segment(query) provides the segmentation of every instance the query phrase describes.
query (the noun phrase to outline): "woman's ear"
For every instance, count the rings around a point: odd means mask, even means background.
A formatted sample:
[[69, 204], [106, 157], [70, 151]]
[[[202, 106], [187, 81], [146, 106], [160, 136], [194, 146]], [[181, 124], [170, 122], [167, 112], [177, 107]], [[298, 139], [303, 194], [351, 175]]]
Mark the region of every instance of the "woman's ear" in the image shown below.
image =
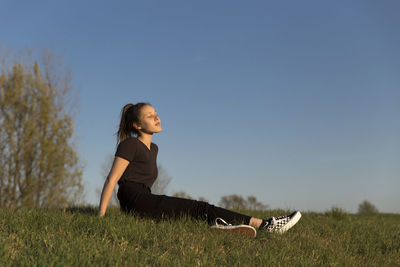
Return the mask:
[[136, 122], [133, 122], [133, 127], [138, 130], [142, 127], [139, 126], [138, 125]]

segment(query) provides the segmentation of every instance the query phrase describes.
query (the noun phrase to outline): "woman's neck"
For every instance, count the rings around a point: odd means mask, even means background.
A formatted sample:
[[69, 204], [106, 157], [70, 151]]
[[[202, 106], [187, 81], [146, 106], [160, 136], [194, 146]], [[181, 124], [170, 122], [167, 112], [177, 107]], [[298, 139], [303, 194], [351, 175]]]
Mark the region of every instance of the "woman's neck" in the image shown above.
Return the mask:
[[138, 136], [138, 139], [142, 142], [150, 149], [152, 138], [152, 134], [147, 134], [142, 132], [139, 138]]

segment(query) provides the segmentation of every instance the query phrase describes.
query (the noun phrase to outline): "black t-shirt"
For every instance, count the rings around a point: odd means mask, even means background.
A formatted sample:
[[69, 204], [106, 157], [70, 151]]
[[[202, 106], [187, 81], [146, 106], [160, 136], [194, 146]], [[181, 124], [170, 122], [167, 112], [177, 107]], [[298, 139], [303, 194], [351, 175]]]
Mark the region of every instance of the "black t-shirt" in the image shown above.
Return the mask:
[[132, 181], [144, 184], [151, 188], [157, 177], [158, 173], [156, 160], [158, 152], [158, 146], [152, 142], [150, 146], [150, 151], [145, 144], [136, 138], [130, 137], [119, 143], [115, 156], [123, 158], [130, 162], [125, 171], [118, 182], [119, 185], [126, 181]]

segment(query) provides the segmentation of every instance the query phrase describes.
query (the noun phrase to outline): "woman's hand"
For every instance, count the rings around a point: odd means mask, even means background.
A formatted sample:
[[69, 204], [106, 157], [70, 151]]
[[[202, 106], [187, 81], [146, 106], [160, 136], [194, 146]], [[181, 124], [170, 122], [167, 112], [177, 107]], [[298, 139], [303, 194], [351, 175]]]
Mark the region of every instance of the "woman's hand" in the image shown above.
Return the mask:
[[99, 209], [99, 217], [104, 217], [105, 213], [103, 211], [103, 214], [100, 210], [100, 207]]

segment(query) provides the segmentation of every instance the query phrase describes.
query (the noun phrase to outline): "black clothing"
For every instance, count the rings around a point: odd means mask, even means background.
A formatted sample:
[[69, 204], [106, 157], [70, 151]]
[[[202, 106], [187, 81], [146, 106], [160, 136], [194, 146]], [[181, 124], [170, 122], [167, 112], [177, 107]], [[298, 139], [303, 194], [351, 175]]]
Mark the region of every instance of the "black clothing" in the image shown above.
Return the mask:
[[209, 225], [215, 224], [215, 219], [219, 217], [232, 224], [249, 224], [251, 217], [228, 210], [211, 205], [206, 202], [186, 199], [152, 194], [150, 188], [141, 183], [127, 181], [119, 185], [119, 187], [117, 195], [120, 202], [121, 208], [125, 212], [132, 212], [140, 215], [158, 219], [167, 218], [176, 218], [183, 215], [188, 215], [196, 219], [207, 221]]
[[158, 173], [157, 164], [156, 160], [158, 152], [158, 146], [152, 142], [150, 146], [150, 151], [145, 144], [136, 138], [130, 137], [121, 142], [118, 146], [115, 156], [123, 158], [129, 161], [130, 163], [118, 182], [119, 185], [126, 181], [133, 181], [145, 184], [149, 187], [151, 187], [155, 181], [157, 177]]
[[150, 188], [157, 177], [157, 166], [156, 159], [158, 152], [158, 146], [152, 142], [150, 149], [143, 143], [136, 138], [128, 138], [119, 144], [115, 156], [123, 158], [129, 161], [130, 163], [118, 182], [119, 186], [117, 195], [120, 203], [121, 209], [126, 212], [133, 212], [141, 215], [155, 218], [178, 217], [182, 215], [188, 215], [197, 219], [206, 220], [209, 224], [213, 224], [218, 216], [229, 223], [242, 223], [249, 224], [251, 217], [211, 205], [205, 202], [180, 198], [152, 194]]

